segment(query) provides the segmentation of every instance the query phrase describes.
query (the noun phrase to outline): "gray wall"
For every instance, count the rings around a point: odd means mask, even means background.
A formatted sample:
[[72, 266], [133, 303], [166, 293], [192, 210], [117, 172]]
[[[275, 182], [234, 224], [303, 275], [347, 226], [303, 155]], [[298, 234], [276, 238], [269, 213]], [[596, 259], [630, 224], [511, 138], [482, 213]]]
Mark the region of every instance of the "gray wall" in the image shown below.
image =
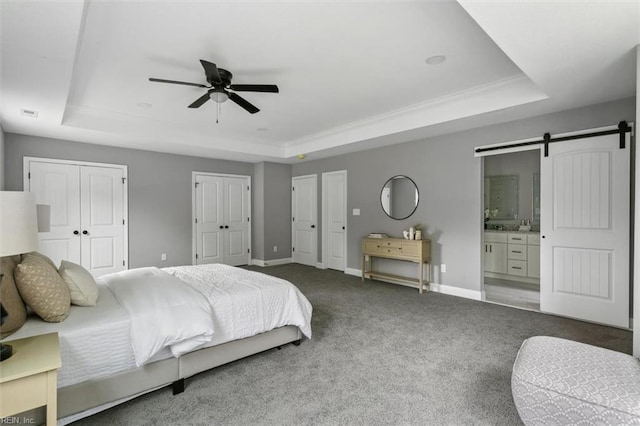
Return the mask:
[[[291, 226], [291, 165], [287, 164], [269, 163], [265, 163], [264, 213], [265, 222], [264, 239], [265, 261], [291, 257], [291, 243], [292, 239]], [[275, 245], [277, 248], [277, 252], [272, 251]]]
[[261, 162], [254, 165], [254, 174], [252, 182], [252, 258], [257, 259], [264, 260], [264, 252], [265, 248], [264, 243], [264, 193], [265, 179], [264, 175], [265, 163]]
[[5, 164], [4, 160], [5, 154], [4, 155], [5, 147], [4, 149], [5, 144], [4, 142], [5, 136], [4, 129], [3, 131], [2, 126], [0, 126], [0, 191], [5, 190]]
[[[129, 217], [129, 267], [154, 266], [167, 266], [191, 264], [192, 246], [192, 204], [191, 175], [192, 171], [236, 174], [253, 176], [254, 165], [250, 163], [217, 160], [95, 145], [6, 133], [5, 138], [5, 184], [7, 190], [23, 190], [23, 157], [27, 156], [128, 165]], [[168, 255], [167, 261], [160, 261], [161, 252]]]
[[[447, 272], [441, 275], [436, 267], [434, 282], [477, 291], [481, 290], [481, 235], [483, 227], [482, 200], [482, 159], [474, 157], [474, 147], [483, 145], [541, 136], [547, 132], [554, 134], [617, 124], [620, 120], [635, 121], [635, 97], [623, 100], [586, 107], [417, 141], [293, 165], [293, 176], [297, 176], [345, 169], [348, 173], [348, 236], [347, 267], [360, 269], [360, 239], [372, 231], [385, 232], [398, 237], [402, 231], [417, 223], [424, 224], [423, 234], [432, 240], [433, 264], [447, 264]], [[379, 199], [381, 188], [389, 177], [398, 174], [407, 175], [415, 181], [420, 191], [420, 201], [416, 213], [407, 220], [395, 221], [382, 212]], [[408, 265], [407, 274], [415, 274], [415, 265]], [[351, 216], [354, 208], [361, 209], [361, 216]]]

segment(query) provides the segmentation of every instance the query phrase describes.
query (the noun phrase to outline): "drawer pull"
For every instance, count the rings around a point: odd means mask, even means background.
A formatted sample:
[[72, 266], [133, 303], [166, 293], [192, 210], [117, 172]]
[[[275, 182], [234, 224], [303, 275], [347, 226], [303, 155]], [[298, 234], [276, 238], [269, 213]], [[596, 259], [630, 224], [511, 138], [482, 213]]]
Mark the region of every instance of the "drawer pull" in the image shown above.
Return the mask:
[[519, 241], [523, 239], [521, 238], [512, 238], [512, 240], [518, 240]]
[[512, 250], [513, 253], [522, 253], [522, 251], [520, 251]]
[[512, 266], [512, 269], [523, 270], [521, 269], [523, 268], [519, 267]]

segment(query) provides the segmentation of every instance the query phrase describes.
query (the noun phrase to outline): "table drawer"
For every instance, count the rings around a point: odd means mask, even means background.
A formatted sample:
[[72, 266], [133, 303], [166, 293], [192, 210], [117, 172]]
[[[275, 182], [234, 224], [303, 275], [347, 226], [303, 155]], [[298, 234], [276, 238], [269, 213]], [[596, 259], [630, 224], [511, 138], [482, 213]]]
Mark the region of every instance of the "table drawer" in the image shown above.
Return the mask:
[[527, 262], [519, 260], [513, 260], [509, 259], [508, 262], [507, 273], [511, 275], [523, 276], [527, 276]]
[[531, 234], [527, 235], [527, 243], [530, 245], [540, 245], [540, 234]]

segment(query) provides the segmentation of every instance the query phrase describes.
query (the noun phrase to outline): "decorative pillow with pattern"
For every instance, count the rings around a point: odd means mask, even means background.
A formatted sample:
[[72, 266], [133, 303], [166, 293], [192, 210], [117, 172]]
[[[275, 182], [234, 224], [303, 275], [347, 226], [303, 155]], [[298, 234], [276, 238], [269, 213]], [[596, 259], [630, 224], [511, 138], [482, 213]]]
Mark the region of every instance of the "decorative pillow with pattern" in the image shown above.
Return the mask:
[[63, 260], [58, 272], [68, 288], [72, 304], [80, 306], [95, 306], [97, 302], [99, 292], [98, 287], [92, 275], [85, 269], [81, 266], [74, 263]]
[[19, 293], [27, 305], [46, 322], [61, 322], [68, 316], [70, 309], [70, 295], [67, 287], [55, 268], [44, 256], [27, 254], [16, 268], [14, 276]]
[[0, 258], [0, 271], [3, 275], [0, 285], [0, 302], [4, 308], [8, 315], [5, 323], [0, 326], [0, 336], [5, 337], [16, 331], [24, 325], [27, 315], [25, 304], [19, 293], [14, 280], [14, 272], [16, 265], [20, 260], [20, 256], [12, 257], [9, 256]]

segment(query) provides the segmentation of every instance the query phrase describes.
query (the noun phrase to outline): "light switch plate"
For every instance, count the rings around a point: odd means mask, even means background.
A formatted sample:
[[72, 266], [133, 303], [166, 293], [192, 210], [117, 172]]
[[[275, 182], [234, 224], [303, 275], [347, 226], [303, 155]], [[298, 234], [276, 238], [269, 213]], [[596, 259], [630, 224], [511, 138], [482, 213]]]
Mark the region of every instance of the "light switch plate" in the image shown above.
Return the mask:
[[353, 209], [353, 216], [359, 216], [360, 214], [360, 209]]

